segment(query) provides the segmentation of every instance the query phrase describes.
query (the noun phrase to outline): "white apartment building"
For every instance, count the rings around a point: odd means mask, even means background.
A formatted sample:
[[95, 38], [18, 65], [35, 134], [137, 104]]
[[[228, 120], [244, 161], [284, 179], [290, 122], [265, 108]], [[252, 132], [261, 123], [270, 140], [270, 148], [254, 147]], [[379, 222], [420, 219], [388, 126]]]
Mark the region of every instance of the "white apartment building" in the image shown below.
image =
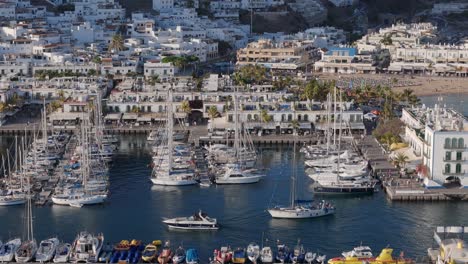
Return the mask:
[[16, 18], [16, 4], [13, 2], [8, 2], [4, 1], [6, 2], [0, 2], [0, 19], [5, 20], [12, 20]]
[[75, 6], [75, 15], [82, 18], [86, 21], [94, 22], [98, 20], [121, 20], [125, 18], [125, 9], [121, 7], [119, 3], [114, 2], [114, 0], [77, 0], [73, 2]]
[[464, 188], [468, 187], [468, 164], [466, 161], [468, 157], [468, 121], [464, 116], [452, 109], [440, 107], [436, 104], [434, 108], [421, 107], [421, 108], [404, 109], [402, 119], [406, 126], [405, 131], [405, 138], [416, 154], [422, 156], [422, 163], [425, 167], [427, 172], [426, 175], [421, 175], [441, 186], [449, 181], [459, 181]]
[[147, 78], [151, 77], [156, 75], [160, 77], [164, 77], [169, 76], [167, 77], [174, 76], [177, 72], [177, 68], [172, 65], [172, 63], [164, 63], [157, 61], [148, 61], [144, 63], [144, 76]]
[[164, 12], [172, 10], [174, 7], [174, 0], [153, 0], [152, 3], [153, 10], [160, 12]]
[[241, 2], [241, 8], [244, 9], [250, 10], [251, 9], [265, 9], [269, 7], [277, 6], [285, 4], [283, 0], [240, 0]]
[[372, 66], [372, 56], [367, 54], [363, 55], [357, 53], [357, 49], [349, 47], [334, 47], [322, 52], [322, 56], [320, 61], [315, 62], [314, 66], [314, 70], [318, 72], [331, 73], [351, 74], [358, 73], [375, 73], [376, 69], [375, 66]]
[[11, 61], [7, 61], [5, 62], [0, 62], [0, 76], [9, 76], [24, 75], [28, 75], [29, 71], [29, 67], [27, 63], [17, 62]]

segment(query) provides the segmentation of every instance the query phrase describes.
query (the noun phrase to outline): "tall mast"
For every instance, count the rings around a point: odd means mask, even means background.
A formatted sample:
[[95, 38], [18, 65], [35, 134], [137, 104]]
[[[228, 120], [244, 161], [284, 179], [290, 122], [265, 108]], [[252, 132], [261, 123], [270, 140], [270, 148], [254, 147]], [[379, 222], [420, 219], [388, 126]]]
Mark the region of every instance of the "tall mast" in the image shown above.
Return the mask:
[[167, 112], [168, 118], [167, 122], [168, 130], [167, 138], [168, 136], [168, 142], [169, 166], [169, 173], [172, 169], [173, 161], [173, 108], [172, 110], [173, 104], [173, 87], [174, 83], [172, 82], [169, 90], [168, 97], [168, 107]]
[[238, 87], [236, 85], [234, 96], [234, 113], [235, 131], [234, 145], [236, 157], [236, 161], [240, 160], [239, 159], [239, 137], [238, 118], [238, 108], [237, 103], [238, 105], [237, 98]]
[[[338, 154], [337, 171], [337, 182], [339, 182], [339, 175], [341, 159], [341, 142], [342, 124], [342, 110], [343, 112], [341, 91], [340, 89], [340, 118], [339, 129], [338, 146]], [[337, 119], [336, 117], [335, 120]], [[336, 90], [336, 87], [335, 88]]]
[[330, 125], [331, 121], [331, 95], [332, 94], [328, 93], [327, 98], [327, 128], [326, 132], [327, 140], [327, 154], [329, 154], [330, 143], [331, 139]]
[[333, 144], [336, 145], [336, 129], [337, 109], [337, 102], [336, 89], [336, 85], [334, 88], [334, 114], [333, 131]]
[[291, 208], [295, 208], [296, 192], [296, 183], [297, 185], [296, 172], [297, 168], [296, 167], [296, 140], [294, 140], [293, 153], [293, 160], [291, 183]]

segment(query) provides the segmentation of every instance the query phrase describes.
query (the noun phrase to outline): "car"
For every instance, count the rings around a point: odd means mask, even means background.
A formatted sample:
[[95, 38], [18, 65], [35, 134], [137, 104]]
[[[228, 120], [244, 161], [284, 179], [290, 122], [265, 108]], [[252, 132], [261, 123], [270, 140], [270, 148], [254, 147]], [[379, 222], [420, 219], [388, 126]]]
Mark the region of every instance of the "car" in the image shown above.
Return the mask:
[[372, 113], [368, 113], [364, 115], [363, 118], [367, 120], [375, 120], [378, 116]]

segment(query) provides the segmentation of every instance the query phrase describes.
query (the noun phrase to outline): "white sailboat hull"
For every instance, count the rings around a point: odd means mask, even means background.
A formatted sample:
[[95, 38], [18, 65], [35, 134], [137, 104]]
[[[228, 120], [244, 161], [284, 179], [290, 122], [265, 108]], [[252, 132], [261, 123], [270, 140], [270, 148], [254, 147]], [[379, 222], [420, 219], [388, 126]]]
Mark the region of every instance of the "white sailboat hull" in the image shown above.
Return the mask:
[[167, 177], [169, 178], [151, 178], [151, 180], [154, 185], [173, 186], [181, 186], [194, 185], [198, 183], [196, 180], [190, 179], [174, 179]]
[[313, 218], [320, 217], [333, 214], [334, 213], [334, 209], [326, 209], [308, 210], [292, 209], [281, 208], [277, 209], [269, 209], [268, 211], [273, 218], [295, 219], [308, 218]]
[[107, 197], [106, 195], [93, 195], [91, 196], [87, 196], [82, 198], [76, 199], [61, 198], [53, 197], [52, 198], [53, 203], [59, 205], [69, 205], [73, 204], [90, 205], [103, 203]]
[[226, 179], [227, 178], [217, 178], [216, 180], [216, 184], [245, 184], [256, 183], [260, 181], [263, 177], [264, 176], [261, 175], [257, 176], [247, 176], [235, 178], [231, 177]]
[[7, 206], [20, 205], [25, 204], [26, 200], [27, 199], [21, 198], [17, 198], [13, 199], [9, 199], [7, 200], [1, 199], [0, 202], [0, 206]]

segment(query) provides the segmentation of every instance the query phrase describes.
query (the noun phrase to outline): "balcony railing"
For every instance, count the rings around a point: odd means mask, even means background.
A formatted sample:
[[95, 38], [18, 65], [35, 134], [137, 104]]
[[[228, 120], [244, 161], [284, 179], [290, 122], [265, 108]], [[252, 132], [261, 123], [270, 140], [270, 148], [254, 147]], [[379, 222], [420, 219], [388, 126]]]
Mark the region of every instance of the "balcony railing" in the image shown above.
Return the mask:
[[448, 159], [444, 158], [443, 161], [446, 162], [453, 162], [457, 163], [466, 162], [467, 160], [466, 158], [458, 159]]
[[464, 171], [456, 172], [448, 172], [444, 170], [442, 172], [443, 175], [461, 176], [467, 175], [466, 174], [465, 169]]
[[467, 149], [467, 145], [460, 146], [458, 145], [455, 146], [449, 145], [444, 144], [444, 149], [460, 150], [463, 150]]

